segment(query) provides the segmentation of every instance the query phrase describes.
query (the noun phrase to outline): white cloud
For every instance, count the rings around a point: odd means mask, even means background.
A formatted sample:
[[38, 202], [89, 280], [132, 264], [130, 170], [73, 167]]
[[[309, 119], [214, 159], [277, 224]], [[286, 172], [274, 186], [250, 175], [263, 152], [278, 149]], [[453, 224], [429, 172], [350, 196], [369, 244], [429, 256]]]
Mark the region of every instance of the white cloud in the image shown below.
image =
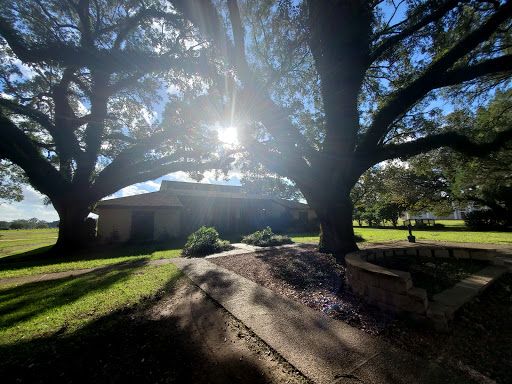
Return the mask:
[[147, 182], [139, 184], [145, 189], [151, 191], [156, 191], [160, 189], [160, 183], [158, 183], [154, 181], [149, 181]]
[[[204, 176], [200, 183], [207, 184], [223, 184], [240, 185], [239, 181], [242, 176], [242, 174], [238, 172], [228, 172], [228, 181], [226, 181], [222, 174], [217, 178], [214, 170], [204, 172]], [[172, 180], [177, 181], [190, 182], [194, 183], [198, 181], [192, 179], [186, 172], [181, 171], [173, 173], [167, 175], [166, 178], [168, 177]]]
[[146, 190], [142, 189], [141, 189], [136, 185], [132, 185], [121, 189], [118, 193], [117, 191], [116, 195], [120, 195], [116, 197], [124, 197], [142, 194], [147, 192]]
[[[196, 180], [195, 180], [188, 175], [188, 173], [182, 171], [178, 171], [167, 175], [168, 176], [173, 180], [177, 181], [192, 182], [196, 182]], [[207, 177], [204, 177], [201, 181], [201, 183], [210, 183]], [[207, 171], [205, 174], [206, 175]]]
[[52, 205], [46, 206], [43, 203], [44, 196], [35, 190], [30, 186], [25, 186], [23, 189], [24, 200], [22, 202], [8, 203], [2, 203], [0, 206], [0, 220], [9, 221], [20, 219], [25, 219], [36, 218], [50, 222], [55, 221], [59, 219], [58, 215]]

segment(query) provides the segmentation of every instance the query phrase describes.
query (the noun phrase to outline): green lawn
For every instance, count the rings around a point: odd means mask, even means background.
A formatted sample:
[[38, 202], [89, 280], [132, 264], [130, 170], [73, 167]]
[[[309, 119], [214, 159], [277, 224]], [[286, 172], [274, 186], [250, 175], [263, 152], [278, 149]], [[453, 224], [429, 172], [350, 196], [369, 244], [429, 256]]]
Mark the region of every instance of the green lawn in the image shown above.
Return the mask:
[[[111, 247], [106, 247], [93, 251], [82, 252], [77, 254], [50, 259], [38, 257], [37, 252], [49, 249], [51, 245], [33, 245], [30, 249], [25, 249], [23, 253], [11, 254], [0, 259], [0, 278], [8, 278], [73, 270], [105, 266], [117, 264], [134, 263], [138, 263], [150, 260], [162, 259], [178, 257], [181, 249], [181, 242], [173, 242], [175, 243], [140, 245], [125, 245], [117, 248]], [[35, 244], [40, 240], [34, 237], [32, 241]]]
[[[412, 232], [418, 241], [424, 240], [431, 241], [469, 242], [474, 243], [501, 244], [512, 244], [512, 232], [482, 232], [458, 230], [452, 229], [434, 230], [429, 229], [417, 230], [413, 229]], [[354, 230], [355, 234], [360, 235], [368, 242], [387, 242], [392, 241], [405, 240], [408, 234], [407, 230], [394, 229], [390, 228], [383, 229], [356, 227]]]
[[[443, 224], [447, 227], [440, 229], [434, 229], [427, 227], [420, 230], [413, 228], [412, 232], [418, 241], [424, 240], [433, 241], [467, 242], [476, 243], [499, 244], [512, 244], [512, 232], [487, 232], [467, 231], [463, 225], [463, 220], [440, 220], [435, 222]], [[400, 229], [396, 229], [391, 227], [379, 228], [359, 227], [355, 225], [354, 230], [355, 234], [363, 237], [365, 242], [374, 243], [390, 242], [403, 240], [407, 240], [408, 231], [404, 228]], [[320, 237], [313, 234], [306, 235], [302, 234], [292, 234], [291, 237], [294, 242], [318, 242]]]
[[0, 231], [0, 258], [25, 252], [45, 246], [51, 246], [56, 242], [58, 234], [58, 229], [37, 229], [33, 230], [4, 230]]
[[20, 340], [26, 341], [34, 338], [72, 332], [97, 319], [109, 313], [121, 308], [130, 306], [154, 295], [158, 292], [170, 291], [181, 274], [173, 264], [159, 266], [152, 266], [124, 269], [116, 271], [99, 271], [76, 277], [4, 287], [0, 288], [0, 345], [12, 344]]

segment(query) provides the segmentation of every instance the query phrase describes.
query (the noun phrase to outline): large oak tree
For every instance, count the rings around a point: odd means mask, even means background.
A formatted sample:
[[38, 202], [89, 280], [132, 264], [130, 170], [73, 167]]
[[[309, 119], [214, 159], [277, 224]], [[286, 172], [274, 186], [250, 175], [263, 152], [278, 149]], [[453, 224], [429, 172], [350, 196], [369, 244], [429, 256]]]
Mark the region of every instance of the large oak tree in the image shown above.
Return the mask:
[[485, 99], [495, 87], [506, 86], [512, 70], [511, 37], [512, 1], [448, 0], [363, 1], [359, 0], [246, 1], [174, 0], [174, 4], [207, 36], [235, 71], [233, 101], [240, 123], [244, 147], [271, 172], [293, 180], [321, 220], [321, 249], [341, 255], [357, 249], [353, 236], [350, 191], [363, 172], [375, 164], [389, 159], [409, 157], [441, 147], [450, 147], [473, 154], [482, 154], [512, 138], [512, 128], [498, 133], [490, 131], [484, 140], [476, 143], [460, 131], [438, 131], [431, 103], [442, 98], [456, 101]]
[[[0, 81], [2, 88], [0, 99], [0, 159], [6, 159], [22, 168], [30, 184], [50, 199], [60, 218], [59, 235], [56, 250], [80, 247], [87, 241], [85, 220], [96, 202], [128, 185], [154, 179], [174, 171], [198, 172], [222, 166], [221, 159], [215, 153], [215, 136], [198, 118], [195, 125], [185, 124], [190, 114], [197, 114], [188, 96], [203, 93], [208, 86], [208, 73], [213, 72], [203, 43], [189, 23], [162, 1], [42, 0], [14, 0], [0, 2]], [[172, 95], [161, 120], [154, 120], [151, 111], [170, 87], [181, 92]]]

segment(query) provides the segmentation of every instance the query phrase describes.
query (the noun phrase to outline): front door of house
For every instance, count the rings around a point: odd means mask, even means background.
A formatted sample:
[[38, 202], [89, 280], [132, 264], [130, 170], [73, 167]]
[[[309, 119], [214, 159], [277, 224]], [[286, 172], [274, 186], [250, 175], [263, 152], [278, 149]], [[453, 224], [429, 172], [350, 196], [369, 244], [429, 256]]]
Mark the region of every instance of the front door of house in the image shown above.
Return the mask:
[[131, 239], [139, 241], [153, 240], [154, 236], [154, 211], [134, 211], [132, 214]]

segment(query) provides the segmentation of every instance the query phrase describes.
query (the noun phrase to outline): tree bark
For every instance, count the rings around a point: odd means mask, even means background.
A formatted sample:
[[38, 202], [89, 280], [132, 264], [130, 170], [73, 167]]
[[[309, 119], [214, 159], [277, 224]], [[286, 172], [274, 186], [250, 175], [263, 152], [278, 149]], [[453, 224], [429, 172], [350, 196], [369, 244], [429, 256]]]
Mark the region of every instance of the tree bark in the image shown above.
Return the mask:
[[353, 205], [349, 195], [350, 187], [346, 193], [342, 193], [336, 188], [331, 188], [334, 192], [326, 194], [325, 189], [320, 183], [317, 188], [309, 191], [306, 197], [308, 203], [317, 215], [321, 228], [319, 247], [320, 252], [330, 253], [334, 255], [338, 261], [344, 264], [344, 256], [349, 253], [358, 250], [355, 240], [352, 221], [353, 213]]
[[84, 249], [90, 247], [92, 240], [90, 224], [86, 221], [91, 209], [85, 204], [74, 201], [62, 202], [56, 203], [54, 201], [54, 206], [58, 213], [60, 218], [59, 227], [59, 233], [57, 242], [50, 252], [64, 255], [70, 252]]

